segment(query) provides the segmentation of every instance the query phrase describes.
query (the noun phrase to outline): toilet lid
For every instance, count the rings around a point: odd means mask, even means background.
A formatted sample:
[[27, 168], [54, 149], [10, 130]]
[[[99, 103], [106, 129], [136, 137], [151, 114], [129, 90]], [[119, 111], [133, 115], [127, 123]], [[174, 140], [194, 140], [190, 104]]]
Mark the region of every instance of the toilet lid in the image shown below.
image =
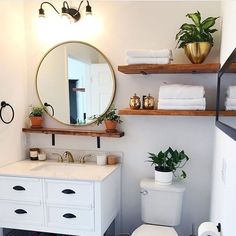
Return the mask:
[[178, 236], [178, 235], [174, 228], [172, 227], [159, 226], [155, 225], [150, 225], [144, 224], [139, 227], [133, 232], [132, 236]]

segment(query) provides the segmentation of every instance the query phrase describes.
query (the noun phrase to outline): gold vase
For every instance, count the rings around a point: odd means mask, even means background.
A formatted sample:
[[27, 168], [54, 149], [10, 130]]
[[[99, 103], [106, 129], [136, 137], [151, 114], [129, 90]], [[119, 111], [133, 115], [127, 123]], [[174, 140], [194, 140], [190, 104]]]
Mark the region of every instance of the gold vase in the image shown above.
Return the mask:
[[208, 42], [196, 42], [192, 43], [187, 43], [184, 47], [185, 53], [189, 59], [193, 64], [200, 64], [205, 60], [209, 53], [212, 47], [212, 45]]

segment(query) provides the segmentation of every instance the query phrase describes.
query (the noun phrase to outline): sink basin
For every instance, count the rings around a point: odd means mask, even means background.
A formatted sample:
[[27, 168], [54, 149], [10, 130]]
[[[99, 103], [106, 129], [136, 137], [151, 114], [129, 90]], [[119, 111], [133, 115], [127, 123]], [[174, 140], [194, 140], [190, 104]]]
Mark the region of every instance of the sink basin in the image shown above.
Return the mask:
[[63, 173], [68, 172], [78, 171], [79, 168], [84, 167], [84, 165], [75, 164], [61, 163], [45, 163], [41, 165], [30, 169], [32, 171], [42, 171], [55, 172], [59, 172]]

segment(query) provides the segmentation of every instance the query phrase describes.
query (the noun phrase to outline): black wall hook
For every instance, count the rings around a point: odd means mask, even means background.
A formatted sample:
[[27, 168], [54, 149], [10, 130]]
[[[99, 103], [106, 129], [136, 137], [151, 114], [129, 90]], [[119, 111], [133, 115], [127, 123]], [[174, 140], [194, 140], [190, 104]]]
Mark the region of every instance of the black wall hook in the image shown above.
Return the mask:
[[[4, 101], [1, 102], [0, 115], [0, 119], [1, 119], [3, 123], [8, 124], [9, 124], [13, 121], [15, 113], [13, 107], [9, 104]], [[9, 121], [5, 121], [2, 116], [3, 108], [5, 108], [6, 107], [10, 107], [10, 108], [12, 112], [12, 116], [10, 120]]]

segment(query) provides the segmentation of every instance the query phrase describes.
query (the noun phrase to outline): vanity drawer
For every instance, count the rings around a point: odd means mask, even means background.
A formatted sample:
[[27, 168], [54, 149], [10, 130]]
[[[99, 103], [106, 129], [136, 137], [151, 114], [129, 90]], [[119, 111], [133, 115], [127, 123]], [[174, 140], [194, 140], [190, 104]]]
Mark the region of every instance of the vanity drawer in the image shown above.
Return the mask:
[[60, 227], [68, 229], [75, 229], [80, 230], [93, 231], [94, 229], [94, 210], [78, 209], [76, 208], [52, 206], [48, 206], [47, 209], [47, 219], [46, 221], [48, 225], [46, 226], [51, 227]]
[[41, 226], [43, 223], [43, 208], [42, 204], [38, 203], [32, 204], [26, 204], [22, 202], [16, 202], [18, 203], [4, 201], [0, 201], [0, 222], [1, 226], [4, 226], [4, 223], [8, 224], [8, 225], [12, 223], [26, 225], [24, 224], [31, 225], [36, 225]]
[[42, 184], [41, 180], [32, 178], [28, 178], [8, 177], [0, 177], [0, 199], [3, 200], [10, 200], [25, 201], [36, 202], [40, 202], [42, 198]]
[[74, 205], [78, 207], [87, 208], [91, 209], [92, 207], [93, 209], [94, 201], [94, 189], [93, 182], [86, 182], [78, 181], [80, 182], [65, 181], [49, 180], [45, 180], [45, 190], [46, 202], [49, 203], [54, 203], [68, 205]]

